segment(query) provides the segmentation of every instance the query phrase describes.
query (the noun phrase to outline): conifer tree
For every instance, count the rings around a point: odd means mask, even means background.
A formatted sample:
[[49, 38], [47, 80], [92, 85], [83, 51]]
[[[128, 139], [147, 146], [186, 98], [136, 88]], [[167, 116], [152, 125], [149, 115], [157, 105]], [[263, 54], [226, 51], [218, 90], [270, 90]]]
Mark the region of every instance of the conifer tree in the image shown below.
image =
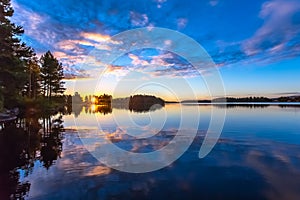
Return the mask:
[[22, 91], [24, 91], [24, 87], [28, 78], [26, 67], [28, 62], [34, 54], [33, 49], [29, 47], [24, 43], [23, 44], [19, 38], [24, 32], [23, 28], [12, 23], [10, 19], [13, 15], [14, 11], [10, 4], [10, 0], [0, 0], [0, 101], [3, 101], [4, 106], [8, 108], [11, 107], [16, 106], [18, 100], [22, 95]]

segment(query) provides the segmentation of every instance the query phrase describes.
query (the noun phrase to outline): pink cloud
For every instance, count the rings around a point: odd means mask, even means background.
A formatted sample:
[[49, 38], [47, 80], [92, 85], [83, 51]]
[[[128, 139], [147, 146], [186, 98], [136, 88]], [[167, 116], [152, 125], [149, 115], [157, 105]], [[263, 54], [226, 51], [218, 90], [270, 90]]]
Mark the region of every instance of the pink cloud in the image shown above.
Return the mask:
[[145, 66], [149, 65], [149, 62], [145, 60], [141, 59], [136, 55], [132, 54], [130, 54], [128, 55], [131, 60], [132, 58], [132, 62], [131, 63], [135, 66]]
[[126, 68], [124, 66], [110, 65], [109, 64], [106, 68], [107, 72], [111, 72], [120, 71], [124, 70]]
[[170, 53], [165, 53], [167, 54], [162, 54], [157, 56], [153, 56], [151, 62], [150, 61], [151, 65], [152, 65], [164, 67], [167, 67], [174, 66], [174, 64], [166, 62], [165, 59], [172, 59], [173, 57], [174, 56]]
[[110, 36], [108, 35], [104, 35], [99, 33], [87, 32], [83, 32], [79, 34], [81, 35], [80, 36], [84, 38], [86, 40], [87, 40], [93, 41], [93, 44], [97, 43], [100, 44], [98, 43], [102, 44], [104, 43], [117, 44], [121, 44], [119, 43], [121, 42], [112, 40]]

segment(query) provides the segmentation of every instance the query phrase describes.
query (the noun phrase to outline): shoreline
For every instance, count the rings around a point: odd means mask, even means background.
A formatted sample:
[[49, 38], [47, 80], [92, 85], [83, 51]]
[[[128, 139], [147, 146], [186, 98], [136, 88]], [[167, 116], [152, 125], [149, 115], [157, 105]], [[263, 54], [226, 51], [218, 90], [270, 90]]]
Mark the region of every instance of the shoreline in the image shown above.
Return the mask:
[[280, 105], [287, 105], [285, 106], [293, 105], [300, 106], [300, 102], [204, 102], [206, 103], [200, 102], [174, 102], [170, 103], [166, 102], [166, 104], [175, 104], [192, 105]]

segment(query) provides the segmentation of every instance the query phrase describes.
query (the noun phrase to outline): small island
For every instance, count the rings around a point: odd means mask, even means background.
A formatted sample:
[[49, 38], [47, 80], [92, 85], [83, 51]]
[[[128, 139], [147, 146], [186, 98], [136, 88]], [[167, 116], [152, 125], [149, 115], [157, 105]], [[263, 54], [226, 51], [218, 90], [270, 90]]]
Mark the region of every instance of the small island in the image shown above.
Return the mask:
[[143, 112], [152, 111], [160, 108], [164, 106], [165, 105], [165, 101], [162, 99], [154, 96], [148, 95], [134, 95], [129, 97], [123, 98], [112, 99], [112, 106], [113, 108], [124, 109], [129, 109], [130, 111], [139, 112]]

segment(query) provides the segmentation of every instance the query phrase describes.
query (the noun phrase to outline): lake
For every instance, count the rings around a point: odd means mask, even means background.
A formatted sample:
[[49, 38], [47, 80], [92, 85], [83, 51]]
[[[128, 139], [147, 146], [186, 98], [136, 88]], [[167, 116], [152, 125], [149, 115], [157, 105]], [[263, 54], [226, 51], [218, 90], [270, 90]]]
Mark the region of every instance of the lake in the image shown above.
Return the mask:
[[[26, 199], [300, 199], [300, 105], [229, 105], [191, 104], [187, 105], [173, 104], [167, 104], [162, 108], [155, 108], [147, 112], [136, 112], [120, 108], [106, 109], [95, 106], [74, 109], [72, 114], [62, 116], [58, 115], [46, 120], [32, 120], [31, 122], [41, 124], [44, 128], [43, 137], [38, 139], [39, 143], [33, 142], [32, 135], [27, 136], [32, 144], [23, 147], [30, 148], [26, 161], [20, 162], [19, 157], [12, 159], [3, 156], [13, 155], [8, 143], [3, 143], [1, 157], [1, 195], [6, 198], [9, 194], [12, 198], [22, 197]], [[161, 169], [145, 173], [130, 173], [119, 171], [120, 167], [128, 167], [145, 166], [144, 160], [127, 160], [112, 154], [93, 154], [98, 149], [105, 148], [107, 143], [111, 143], [124, 150], [137, 153], [146, 153], [156, 151], [172, 143], [180, 128], [184, 134], [195, 134], [191, 144], [179, 159]], [[217, 120], [221, 119], [223, 114], [226, 114], [220, 137], [210, 153], [203, 158], [199, 159], [199, 151], [211, 122], [212, 110]], [[119, 159], [115, 167], [108, 167], [102, 163], [110, 163], [111, 157]], [[45, 129], [50, 120], [54, 127], [47, 136]], [[158, 158], [153, 156], [145, 162], [156, 163]], [[181, 121], [182, 117], [186, 118], [183, 125]], [[2, 134], [2, 141], [8, 139]]]

